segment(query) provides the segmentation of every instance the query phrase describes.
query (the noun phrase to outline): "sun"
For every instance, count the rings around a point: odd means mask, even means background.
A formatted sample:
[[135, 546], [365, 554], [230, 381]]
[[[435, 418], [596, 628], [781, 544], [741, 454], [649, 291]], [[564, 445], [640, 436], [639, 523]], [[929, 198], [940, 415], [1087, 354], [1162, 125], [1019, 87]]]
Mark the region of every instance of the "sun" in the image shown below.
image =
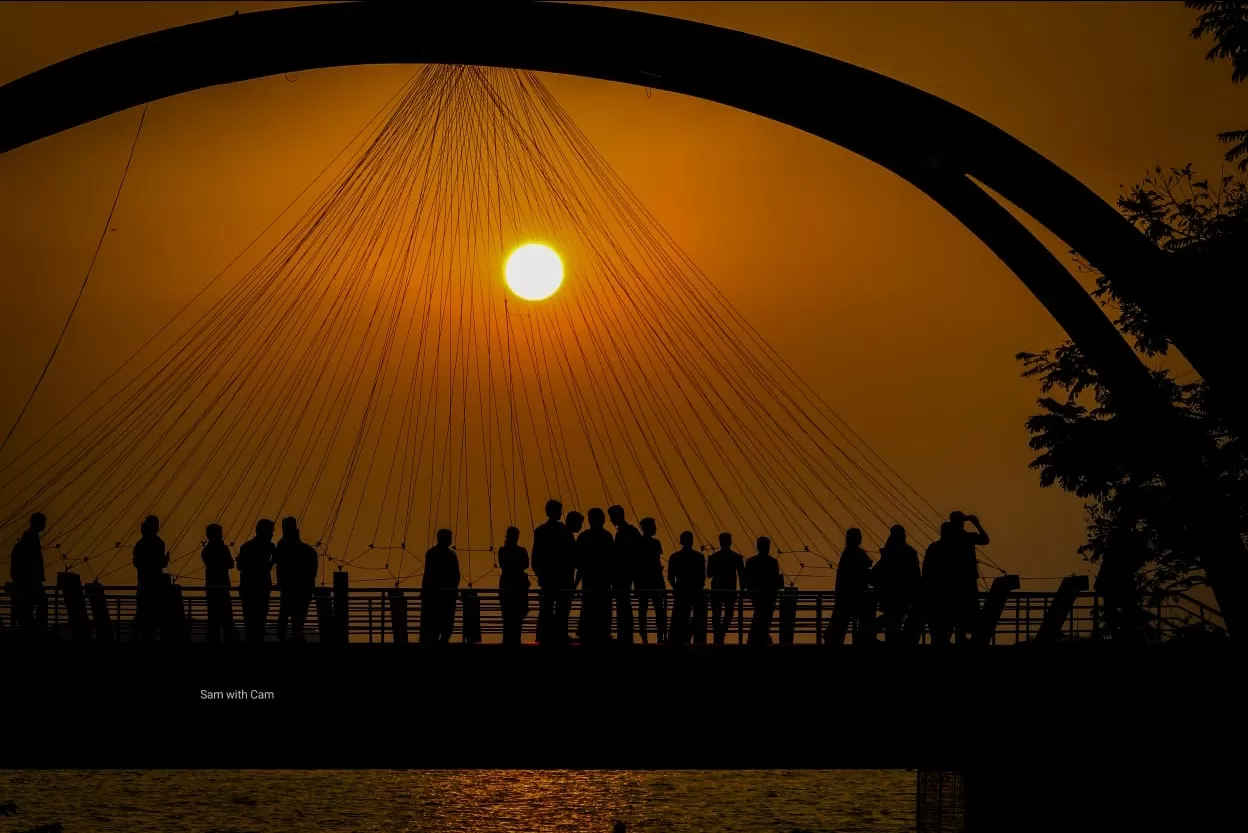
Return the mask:
[[554, 250], [543, 244], [533, 243], [522, 246], [511, 255], [506, 264], [505, 277], [507, 285], [518, 296], [529, 301], [538, 301], [551, 297], [559, 288], [563, 280], [563, 268], [560, 258]]

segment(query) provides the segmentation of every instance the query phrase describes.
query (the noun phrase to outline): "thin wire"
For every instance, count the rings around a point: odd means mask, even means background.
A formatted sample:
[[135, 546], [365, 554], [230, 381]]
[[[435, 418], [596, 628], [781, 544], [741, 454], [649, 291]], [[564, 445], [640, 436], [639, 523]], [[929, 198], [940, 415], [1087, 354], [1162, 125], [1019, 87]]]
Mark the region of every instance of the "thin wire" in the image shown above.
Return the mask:
[[0, 443], [0, 454], [4, 450], [20, 423], [41, 386], [60, 347], [80, 302], [108, 232], [131, 165], [144, 122], [148, 106], [144, 104], [138, 125], [121, 178], [92, 258], [77, 295], [49, 357], [31, 392], [5, 437]]

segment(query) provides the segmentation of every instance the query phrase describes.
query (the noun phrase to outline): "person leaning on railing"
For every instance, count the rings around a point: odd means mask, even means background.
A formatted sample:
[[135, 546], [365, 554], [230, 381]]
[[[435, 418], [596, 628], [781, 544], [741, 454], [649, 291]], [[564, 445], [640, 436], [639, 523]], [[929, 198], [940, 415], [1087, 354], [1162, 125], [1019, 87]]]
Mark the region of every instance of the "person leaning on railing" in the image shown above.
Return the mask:
[[870, 571], [870, 581], [876, 590], [886, 642], [896, 642], [902, 640], [906, 619], [910, 614], [920, 588], [921, 572], [917, 551], [906, 542], [906, 529], [900, 524], [891, 527], [888, 539], [880, 551], [880, 558]]
[[712, 630], [715, 644], [723, 644], [731, 625], [738, 586], [744, 586], [744, 560], [742, 555], [732, 550], [733, 539], [730, 533], [724, 532], [719, 535], [720, 549], [710, 555], [706, 563], [707, 577], [710, 581], [711, 596], [710, 601]]
[[155, 639], [158, 627], [167, 628], [168, 624], [165, 601], [169, 584], [168, 577], [164, 570], [169, 564], [169, 557], [164, 542], [159, 536], [159, 518], [150, 514], [141, 524], [141, 538], [133, 547], [133, 561], [137, 576], [136, 618], [132, 637], [146, 641]]
[[[533, 536], [532, 569], [539, 586], [539, 608], [537, 626], [537, 636], [539, 644], [548, 645], [564, 642], [567, 635], [567, 617], [565, 612], [570, 603], [570, 592], [564, 593], [563, 582], [564, 564], [571, 561], [571, 543], [568, 539], [567, 531], [562, 521], [563, 507], [559, 500], [552, 499], [547, 501], [545, 508], [547, 520], [535, 528]], [[564, 624], [559, 626], [560, 618]]]
[[237, 641], [238, 637], [234, 622], [231, 595], [230, 571], [236, 565], [229, 547], [224, 540], [222, 526], [214, 523], [206, 528], [206, 542], [201, 552], [204, 569], [208, 622], [207, 641], [219, 642], [223, 634], [226, 641]]
[[16, 543], [12, 549], [10, 570], [12, 585], [12, 618], [15, 625], [22, 634], [28, 636], [42, 630], [46, 623], [48, 607], [44, 584], [46, 577], [40, 537], [46, 527], [46, 516], [42, 513], [34, 513], [31, 517], [29, 526]]
[[319, 565], [319, 556], [315, 549], [301, 540], [297, 520], [293, 517], [285, 517], [282, 522], [282, 537], [276, 546], [275, 559], [278, 587], [280, 595], [277, 634], [279, 641], [286, 641], [286, 629], [289, 622], [292, 642], [306, 642], [303, 630], [312, 597]]
[[449, 642], [453, 631], [459, 584], [461, 580], [460, 567], [457, 554], [452, 547], [452, 532], [446, 528], [437, 531], [437, 544], [426, 552], [421, 588], [421, 621], [420, 642], [444, 644]]
[[500, 601], [503, 620], [503, 643], [509, 645], [520, 645], [524, 619], [529, 610], [528, 595], [530, 585], [528, 576], [529, 556], [527, 550], [518, 544], [520, 531], [515, 526], [506, 529], [504, 545], [498, 549], [497, 559], [500, 570], [499, 583]]
[[264, 642], [272, 588], [272, 569], [274, 565], [276, 549], [273, 540], [275, 525], [272, 520], [262, 519], [256, 524], [256, 535], [240, 547], [237, 562], [239, 573], [239, 587], [242, 604], [246, 639], [250, 642]]
[[657, 536], [657, 525], [654, 518], [647, 517], [640, 520], [640, 528], [643, 535], [637, 561], [634, 567], [634, 584], [639, 595], [638, 618], [639, 630], [642, 643], [648, 643], [648, 609], [653, 603], [657, 630], [656, 642], [663, 643], [667, 641], [667, 614], [662, 559], [662, 545]]
[[704, 593], [706, 573], [705, 556], [693, 547], [694, 537], [692, 531], [683, 531], [680, 536], [681, 549], [668, 558], [668, 580], [673, 589], [674, 606], [671, 624], [671, 642], [675, 644], [688, 644], [693, 634], [693, 623], [697, 610], [704, 605]]

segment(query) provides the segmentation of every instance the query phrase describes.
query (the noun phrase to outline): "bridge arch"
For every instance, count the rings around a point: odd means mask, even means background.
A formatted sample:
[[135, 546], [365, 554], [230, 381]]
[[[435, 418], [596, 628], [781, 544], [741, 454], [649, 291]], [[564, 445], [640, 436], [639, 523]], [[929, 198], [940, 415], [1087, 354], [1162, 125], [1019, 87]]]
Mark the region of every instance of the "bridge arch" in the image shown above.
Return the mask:
[[1164, 476], [1176, 486], [1182, 515], [1191, 519], [1192, 540], [1232, 633], [1248, 598], [1234, 563], [1246, 552], [1229, 504], [1200, 461], [1208, 440], [1192, 433], [1163, 398], [1144, 363], [1063, 264], [981, 186], [980, 182], [1008, 200], [1109, 275], [1158, 321], [1203, 378], [1241, 433], [1248, 433], [1248, 396], [1244, 396], [1236, 335], [1242, 328], [1235, 303], [1201, 305], [1200, 292], [1163, 292], [1161, 277], [1186, 258], [1163, 255], [1110, 206], [1071, 175], [992, 124], [942, 99], [873, 72], [806, 50], [732, 30], [644, 13], [591, 6], [549, 3], [437, 7], [396, 4], [337, 3], [258, 12], [212, 20], [143, 35], [75, 56], [0, 87], [0, 153], [140, 104], [198, 89], [284, 73], [337, 66], [389, 63], [469, 64], [574, 75], [661, 89], [731, 106], [804, 130], [870, 159], [910, 182], [949, 211], [1008, 265], [1081, 348], [1125, 413], [1132, 415]]
[[[541, 3], [489, 6], [488, 15], [471, 6], [431, 7], [400, 4], [337, 3], [240, 14], [142, 35], [79, 55], [0, 86], [0, 153], [139, 104], [192, 90], [283, 73], [336, 66], [388, 63], [472, 64], [575, 75], [662, 89], [728, 105], [804, 130], [870, 159], [909, 181], [953, 214], [1009, 266], [1088, 356], [1108, 386], [1144, 413], [1160, 413], [1148, 372], [1121, 335], [1061, 262], [975, 182], [982, 182], [1038, 221], [1104, 272], [1115, 274], [1162, 315], [1151, 277], [1161, 273], [1163, 256], [1112, 208], [1071, 175], [990, 123], [948, 102], [885, 76], [812, 52], [745, 33], [652, 14], [583, 5]], [[1188, 353], [1196, 368], [1213, 384], [1209, 370]]]

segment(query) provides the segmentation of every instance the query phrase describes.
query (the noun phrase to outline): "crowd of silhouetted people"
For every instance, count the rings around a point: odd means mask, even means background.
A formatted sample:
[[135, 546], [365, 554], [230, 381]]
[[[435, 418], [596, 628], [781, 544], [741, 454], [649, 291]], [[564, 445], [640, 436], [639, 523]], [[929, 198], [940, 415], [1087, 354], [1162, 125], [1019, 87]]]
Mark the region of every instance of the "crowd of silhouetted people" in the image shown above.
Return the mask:
[[[731, 549], [731, 535], [721, 535], [721, 550], [708, 559], [693, 547], [693, 532], [681, 533], [681, 549], [669, 557], [665, 583], [661, 542], [656, 538], [657, 526], [653, 518], [642, 518], [639, 528], [628, 521], [624, 508], [616, 504], [605, 511], [596, 507], [585, 514], [569, 512], [565, 523], [561, 502], [551, 499], [545, 506], [547, 520], [534, 531], [532, 566], [539, 587], [537, 637], [542, 644], [561, 644], [572, 640], [571, 603], [576, 589], [581, 591], [582, 604], [575, 630], [578, 641], [592, 646], [605, 643], [613, 640], [631, 643], [638, 632], [643, 643], [650, 642], [650, 612], [653, 608], [656, 642], [690, 642], [700, 631], [694, 624], [705, 606], [704, 593], [708, 578], [713, 589], [747, 590], [753, 602], [754, 617], [749, 642], [768, 642], [777, 595], [785, 583], [767, 537], [757, 539], [757, 554], [747, 561]], [[499, 581], [503, 597], [505, 641], [517, 642], [527, 606], [527, 581]], [[719, 595], [711, 594], [716, 606], [715, 642], [722, 644], [730, 623], [732, 604], [718, 605]], [[674, 607], [669, 624], [666, 589], [670, 582]], [[508, 530], [510, 546], [524, 553], [514, 542], [516, 530]], [[609, 519], [615, 533], [605, 529]], [[517, 601], [507, 601], [509, 592]]]
[[[719, 548], [708, 556], [694, 547], [694, 533], [681, 532], [679, 549], [668, 557], [665, 573], [655, 520], [647, 516], [634, 527], [620, 505], [564, 514], [560, 501], [552, 499], [545, 506], [546, 521], [533, 530], [531, 555], [520, 543], [520, 530], [510, 527], [496, 553], [504, 644], [520, 644], [532, 597], [530, 570], [537, 583], [537, 641], [544, 645], [626, 643], [649, 643], [651, 611], [657, 643], [706, 642], [708, 627], [714, 644], [724, 644], [743, 592], [750, 604], [747, 644], [768, 645], [785, 577], [766, 536], [756, 539], [756, 554], [748, 558], [734, 550], [731, 533], [719, 534]], [[918, 642], [925, 627], [934, 643], [962, 642], [975, 633], [980, 614], [976, 547], [990, 542], [977, 517], [954, 511], [921, 560], [901, 525], [893, 526], [874, 563], [864, 548], [861, 530], [849, 528], [836, 570], [835, 601], [822, 641], [839, 646], [852, 630], [854, 643], [876, 642], [881, 631], [888, 642]], [[277, 640], [301, 642], [320, 567], [319, 552], [301, 539], [297, 519], [286, 517], [276, 542], [274, 521], [262, 519], [235, 558], [219, 524], [208, 525], [202, 550], [208, 641], [240, 640], [233, 613], [231, 572], [237, 570], [244, 639], [264, 642], [275, 588], [278, 594]], [[145, 641], [163, 637], [182, 620], [181, 604], [170, 590], [169, 555], [155, 515], [145, 518], [132, 554], [138, 592], [131, 638]], [[453, 634], [462, 576], [451, 530], [442, 529], [425, 555], [421, 587], [420, 641], [445, 644]], [[10, 595], [14, 621], [20, 631], [38, 632], [47, 622], [46, 576], [40, 539], [48, 520], [37, 512], [12, 550]], [[581, 603], [578, 620], [571, 623], [572, 602], [579, 590]]]

